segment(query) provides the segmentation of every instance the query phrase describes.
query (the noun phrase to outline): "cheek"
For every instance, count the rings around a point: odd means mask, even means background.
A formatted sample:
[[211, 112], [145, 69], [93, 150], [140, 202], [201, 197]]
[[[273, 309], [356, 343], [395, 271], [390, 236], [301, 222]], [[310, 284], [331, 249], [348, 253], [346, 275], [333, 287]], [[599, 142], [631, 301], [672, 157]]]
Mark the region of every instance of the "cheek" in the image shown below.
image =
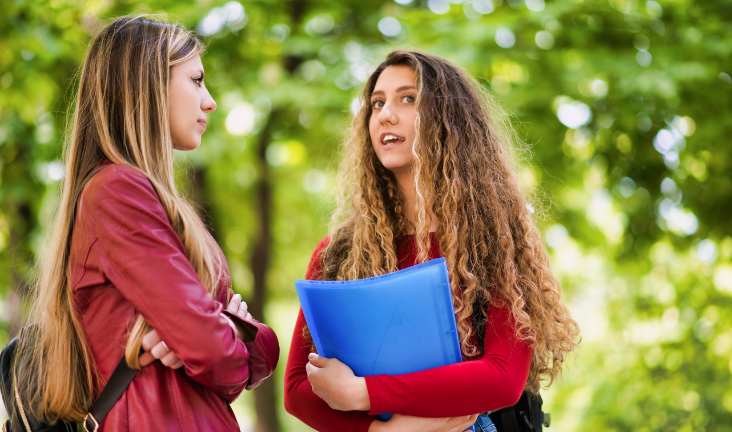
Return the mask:
[[369, 135], [371, 139], [372, 145], [373, 147], [378, 141], [378, 123], [379, 122], [375, 121], [373, 115], [369, 123]]
[[175, 87], [171, 87], [171, 91], [169, 101], [169, 119], [172, 127], [176, 124], [180, 116], [180, 111], [182, 106], [181, 99], [180, 90]]
[[187, 124], [189, 128], [195, 125], [195, 121], [197, 120], [197, 104], [196, 106], [197, 95], [194, 93], [183, 89], [171, 94], [169, 111], [171, 128], [181, 129], [185, 128]]
[[175, 138], [179, 138], [185, 131], [185, 112], [182, 108], [182, 105], [179, 103], [172, 103], [170, 109], [170, 114], [169, 119], [171, 132]]
[[412, 112], [414, 113], [410, 113], [409, 120], [409, 124], [410, 122], [413, 126], [410, 132], [411, 134], [412, 140], [416, 135], [416, 122], [417, 116], [416, 112]]

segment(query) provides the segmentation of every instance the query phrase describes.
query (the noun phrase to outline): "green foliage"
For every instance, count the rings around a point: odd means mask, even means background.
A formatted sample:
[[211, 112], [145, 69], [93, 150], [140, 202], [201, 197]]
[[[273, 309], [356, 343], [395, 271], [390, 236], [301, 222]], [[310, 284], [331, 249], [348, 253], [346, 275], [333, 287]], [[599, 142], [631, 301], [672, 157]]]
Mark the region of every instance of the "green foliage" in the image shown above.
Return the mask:
[[[292, 282], [303, 275], [313, 248], [325, 234], [332, 205], [338, 151], [351, 116], [350, 107], [367, 73], [393, 48], [414, 48], [440, 55], [467, 69], [494, 93], [510, 111], [521, 136], [531, 145], [519, 173], [528, 191], [537, 188], [537, 221], [546, 235], [555, 269], [564, 282], [566, 299], [583, 332], [584, 340], [565, 378], [544, 393], [556, 430], [732, 430], [732, 321], [729, 312], [732, 301], [732, 180], [730, 100], [732, 96], [732, 8], [723, 0], [492, 0], [415, 0], [405, 5], [390, 1], [305, 2], [264, 0], [243, 3], [245, 16], [224, 0], [134, 2], [85, 0], [65, 1], [0, 0], [0, 205], [1, 319], [11, 322], [30, 277], [30, 265], [41, 244], [55, 202], [64, 127], [78, 69], [91, 34], [111, 18], [134, 12], [162, 12], [190, 27], [211, 32], [204, 61], [208, 85], [218, 104], [200, 150], [180, 156], [181, 180], [208, 212], [214, 234], [228, 257], [236, 291], [252, 296], [251, 256], [258, 229], [256, 187], [264, 170], [255, 153], [264, 139], [273, 189], [273, 252], [267, 283], [269, 292], [268, 319], [278, 332], [284, 351], [277, 377], [281, 381], [297, 306]], [[287, 429], [306, 429], [281, 411]], [[240, 404], [237, 412], [252, 410]]]

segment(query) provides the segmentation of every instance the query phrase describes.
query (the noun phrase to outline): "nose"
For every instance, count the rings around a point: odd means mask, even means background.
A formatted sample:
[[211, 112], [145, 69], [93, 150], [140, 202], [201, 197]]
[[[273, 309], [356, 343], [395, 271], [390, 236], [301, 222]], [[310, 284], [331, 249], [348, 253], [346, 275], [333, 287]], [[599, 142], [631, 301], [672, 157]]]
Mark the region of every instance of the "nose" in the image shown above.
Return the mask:
[[208, 91], [207, 89], [206, 92], [201, 102], [201, 108], [203, 112], [208, 113], [215, 111], [217, 107], [217, 105], [215, 101]]
[[395, 113], [392, 109], [391, 103], [386, 103], [382, 108], [379, 113], [377, 119], [381, 124], [390, 123], [393, 125], [398, 123], [398, 118]]

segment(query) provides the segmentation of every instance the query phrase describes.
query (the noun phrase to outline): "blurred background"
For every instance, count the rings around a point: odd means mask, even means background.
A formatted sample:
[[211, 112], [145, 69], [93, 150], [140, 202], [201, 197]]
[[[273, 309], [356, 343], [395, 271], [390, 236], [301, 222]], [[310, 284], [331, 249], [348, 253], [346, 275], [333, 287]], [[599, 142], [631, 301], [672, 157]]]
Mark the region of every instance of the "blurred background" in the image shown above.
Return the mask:
[[3, 345], [19, 330], [36, 256], [42, 252], [64, 171], [60, 155], [79, 68], [91, 37], [113, 18], [132, 13], [158, 13], [199, 32], [210, 45], [204, 61], [207, 85], [218, 104], [200, 149], [178, 156], [179, 180], [189, 200], [196, 202], [228, 259], [236, 291], [243, 295], [253, 315], [274, 327], [283, 351], [275, 376], [262, 387], [239, 398], [233, 406], [243, 430], [269, 432], [310, 430], [283, 409], [283, 373], [298, 307], [293, 281], [303, 276], [312, 250], [326, 233], [333, 202], [338, 153], [364, 79], [393, 48], [414, 48], [442, 56], [468, 70], [502, 102], [527, 146], [520, 150], [519, 172], [549, 250], [567, 302], [582, 331], [583, 343], [567, 366], [564, 379], [542, 393], [553, 421], [550, 431], [732, 431], [732, 180], [732, 115], [732, 2], [725, 0], [344, 0], [340, 1], [284, 0], [227, 1], [223, 0], [0, 0], [0, 319], [6, 327], [0, 338]]

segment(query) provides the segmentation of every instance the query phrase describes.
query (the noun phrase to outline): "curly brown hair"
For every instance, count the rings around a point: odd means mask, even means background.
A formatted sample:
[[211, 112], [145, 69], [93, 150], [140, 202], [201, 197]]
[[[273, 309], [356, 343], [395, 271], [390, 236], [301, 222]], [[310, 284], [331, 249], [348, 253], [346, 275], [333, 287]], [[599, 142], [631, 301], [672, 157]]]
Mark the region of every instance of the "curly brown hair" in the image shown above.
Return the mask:
[[[471, 320], [479, 327], [485, 326], [488, 305], [511, 308], [518, 338], [527, 342], [533, 347], [533, 357], [526, 389], [537, 393], [541, 386], [548, 387], [561, 375], [563, 362], [580, 340], [578, 326], [561, 300], [561, 287], [551, 269], [547, 253], [514, 170], [511, 154], [518, 141], [505, 113], [483, 87], [467, 73], [441, 58], [420, 52], [394, 51], [377, 68], [367, 81], [361, 97], [359, 111], [354, 118], [339, 173], [340, 188], [328, 246], [322, 252], [321, 259], [323, 280], [350, 280], [375, 276], [398, 270], [395, 239], [411, 231], [416, 233], [419, 263], [429, 259], [431, 214], [437, 218], [438, 226], [435, 238], [447, 262], [462, 352], [469, 358], [480, 354], [482, 344], [477, 345]], [[416, 188], [417, 226], [412, 226], [405, 216], [405, 203], [399, 192], [394, 175], [380, 163], [373, 149], [369, 133], [369, 123], [372, 113], [371, 96], [380, 74], [389, 66], [409, 66], [415, 73], [417, 90], [417, 116], [412, 169]]]

